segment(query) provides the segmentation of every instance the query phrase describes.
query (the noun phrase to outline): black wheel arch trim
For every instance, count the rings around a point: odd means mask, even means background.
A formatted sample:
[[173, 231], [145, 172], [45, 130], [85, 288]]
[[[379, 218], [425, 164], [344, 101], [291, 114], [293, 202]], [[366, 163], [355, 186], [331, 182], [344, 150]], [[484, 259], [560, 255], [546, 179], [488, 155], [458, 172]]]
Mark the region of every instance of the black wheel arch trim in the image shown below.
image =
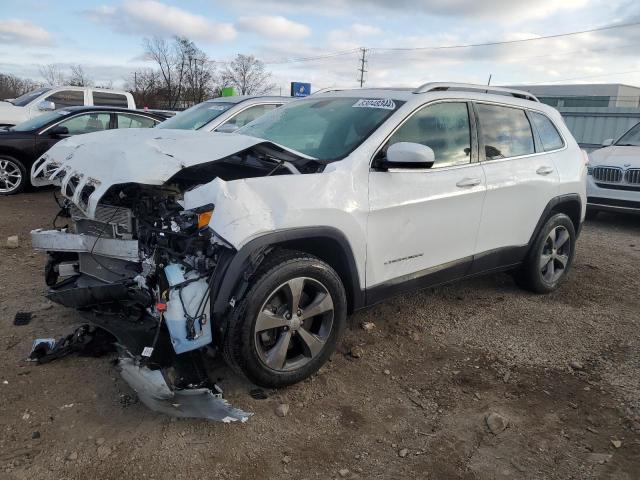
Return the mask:
[[575, 193], [570, 194], [565, 194], [554, 197], [548, 203], [544, 209], [531, 236], [528, 243], [529, 247], [531, 247], [539, 233], [549, 217], [550, 213], [555, 210], [560, 206], [564, 204], [577, 203], [579, 214], [577, 219], [572, 219], [575, 223], [575, 228], [576, 236], [578, 236], [580, 232], [582, 224], [581, 214], [582, 210], [582, 200], [579, 194]]
[[233, 298], [245, 291], [250, 274], [258, 268], [269, 249], [295, 241], [330, 239], [338, 244], [346, 261], [346, 270], [349, 278], [342, 278], [345, 285], [349, 302], [349, 311], [357, 310], [364, 305], [364, 291], [361, 287], [356, 263], [352, 248], [345, 235], [339, 230], [333, 227], [319, 226], [312, 227], [301, 227], [267, 233], [250, 241], [236, 252], [225, 267], [212, 299], [213, 304], [212, 313], [216, 316], [225, 312]]

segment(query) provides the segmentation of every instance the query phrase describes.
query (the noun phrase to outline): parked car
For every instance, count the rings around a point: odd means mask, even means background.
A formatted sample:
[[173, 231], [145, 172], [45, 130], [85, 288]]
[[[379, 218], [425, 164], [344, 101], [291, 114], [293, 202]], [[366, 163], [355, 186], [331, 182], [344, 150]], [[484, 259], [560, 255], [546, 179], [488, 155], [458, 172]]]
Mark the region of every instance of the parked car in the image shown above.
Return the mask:
[[[319, 369], [334, 350], [345, 327], [347, 314], [397, 294], [497, 271], [513, 271], [518, 285], [540, 294], [558, 289], [570, 270], [586, 208], [586, 159], [556, 110], [541, 103], [528, 92], [473, 85], [430, 83], [413, 90], [375, 89], [332, 91], [297, 100], [257, 119], [232, 135], [174, 130], [121, 132], [116, 145], [111, 131], [61, 141], [32, 166], [33, 183], [55, 183], [72, 204], [75, 231], [39, 230], [32, 232], [32, 246], [49, 253], [46, 280], [51, 300], [70, 307], [110, 312], [107, 316], [94, 315], [92, 321], [112, 332], [129, 351], [136, 364], [140, 382], [149, 364], [162, 371], [185, 355], [211, 345], [223, 353], [228, 362], [258, 385], [276, 387], [297, 383]], [[118, 310], [135, 319], [128, 323], [112, 314]]]
[[587, 185], [587, 218], [595, 218], [600, 211], [611, 211], [640, 214], [640, 123], [638, 123], [616, 140], [608, 139], [603, 142], [603, 148], [590, 153], [589, 170]]
[[70, 136], [105, 130], [129, 128], [150, 128], [163, 121], [164, 117], [156, 114], [109, 107], [72, 107], [46, 113], [12, 127], [0, 128], [0, 195], [7, 195], [19, 193], [29, 184], [29, 172], [33, 162], [56, 143]]
[[134, 100], [131, 93], [123, 91], [88, 87], [62, 86], [58, 87], [43, 87], [23, 95], [15, 99], [0, 101], [0, 126], [10, 126], [18, 124], [49, 111], [76, 106], [97, 106], [118, 107], [132, 109], [136, 108]]
[[230, 133], [245, 125], [268, 112], [294, 99], [290, 97], [268, 96], [233, 96], [231, 97], [220, 97], [200, 103], [176, 115], [158, 127], [164, 129], [199, 130], [211, 132], [212, 131]]

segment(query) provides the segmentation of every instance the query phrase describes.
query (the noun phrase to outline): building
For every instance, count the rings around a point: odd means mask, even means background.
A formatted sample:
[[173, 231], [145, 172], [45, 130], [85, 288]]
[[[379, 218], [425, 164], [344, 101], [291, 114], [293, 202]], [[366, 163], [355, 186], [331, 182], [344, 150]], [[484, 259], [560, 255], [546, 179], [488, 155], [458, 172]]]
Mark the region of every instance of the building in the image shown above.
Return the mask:
[[511, 87], [527, 91], [537, 96], [542, 102], [555, 107], [627, 107], [636, 108], [640, 107], [640, 87], [621, 84], [567, 84], [563, 85], [522, 85]]
[[589, 151], [600, 147], [603, 141], [611, 138], [616, 139], [634, 125], [640, 121], [640, 87], [631, 86], [622, 84], [576, 84], [574, 85], [521, 85], [509, 87], [532, 93], [542, 102], [556, 108], [562, 115], [568, 127], [581, 147]]

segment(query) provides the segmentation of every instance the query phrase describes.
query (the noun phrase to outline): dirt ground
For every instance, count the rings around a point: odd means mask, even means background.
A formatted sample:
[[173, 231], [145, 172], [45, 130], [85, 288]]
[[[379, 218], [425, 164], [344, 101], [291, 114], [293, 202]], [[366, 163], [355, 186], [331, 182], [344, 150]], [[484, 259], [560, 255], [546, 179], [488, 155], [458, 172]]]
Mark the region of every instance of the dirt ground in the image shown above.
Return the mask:
[[[56, 210], [50, 190], [0, 199], [0, 435], [0, 479], [205, 479], [419, 478], [424, 479], [639, 479], [640, 468], [640, 218], [606, 214], [585, 225], [573, 270], [566, 284], [554, 294], [539, 297], [519, 290], [506, 273], [396, 298], [353, 316], [339, 352], [316, 376], [291, 388], [268, 392], [269, 398], [255, 401], [248, 393], [252, 386], [223, 369], [221, 385], [232, 404], [256, 413], [246, 424], [224, 424], [192, 419], [174, 419], [152, 412], [139, 403], [112, 364], [113, 357], [91, 358], [69, 357], [40, 367], [25, 361], [33, 339], [69, 333], [80, 320], [73, 312], [44, 300], [43, 255], [31, 251], [28, 233], [32, 228], [49, 226]], [[492, 412], [508, 418], [508, 427], [497, 435], [489, 431], [485, 417]], [[16, 311], [34, 311], [34, 318], [28, 326], [13, 326]], [[3, 248], [7, 235], [20, 235], [19, 249]], [[290, 405], [288, 416], [278, 417], [274, 411], [281, 402]], [[376, 323], [371, 333], [361, 328], [362, 322]], [[348, 354], [359, 349], [360, 359]]]

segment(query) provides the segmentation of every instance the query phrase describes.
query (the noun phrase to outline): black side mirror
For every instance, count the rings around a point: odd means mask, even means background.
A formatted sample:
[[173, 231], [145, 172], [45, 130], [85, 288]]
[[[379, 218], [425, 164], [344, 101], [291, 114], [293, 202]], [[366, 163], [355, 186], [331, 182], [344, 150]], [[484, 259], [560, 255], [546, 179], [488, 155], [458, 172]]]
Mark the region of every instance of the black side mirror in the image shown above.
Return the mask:
[[49, 132], [50, 136], [59, 138], [67, 136], [69, 136], [69, 131], [67, 127], [58, 125], [50, 130]]

